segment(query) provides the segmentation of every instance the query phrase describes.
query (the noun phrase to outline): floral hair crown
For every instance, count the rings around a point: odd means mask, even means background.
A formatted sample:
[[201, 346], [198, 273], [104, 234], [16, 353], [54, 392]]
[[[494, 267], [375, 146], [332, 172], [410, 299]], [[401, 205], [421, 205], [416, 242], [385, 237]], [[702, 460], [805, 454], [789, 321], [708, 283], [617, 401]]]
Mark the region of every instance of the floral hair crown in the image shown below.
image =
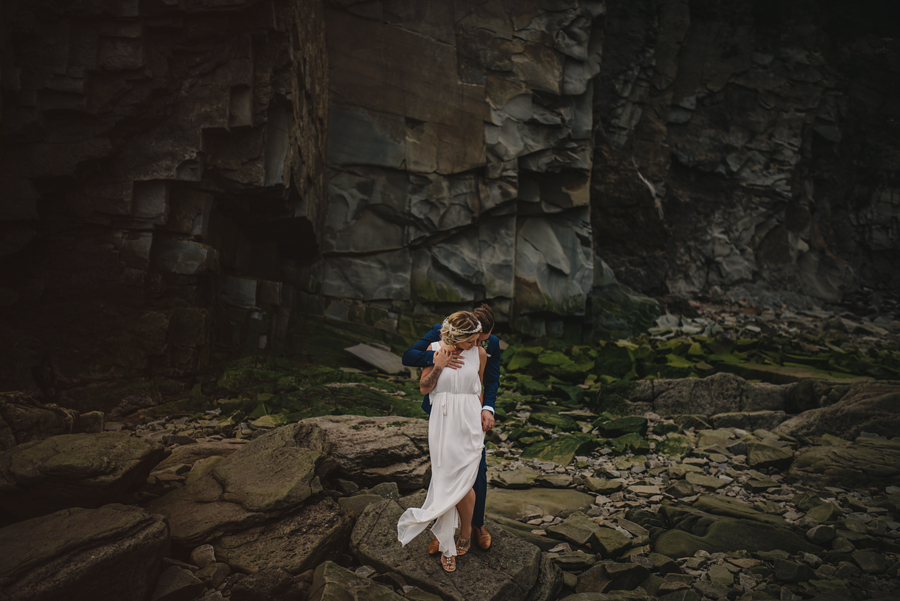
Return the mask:
[[443, 326], [449, 327], [451, 333], [455, 335], [473, 335], [478, 333], [482, 331], [482, 327], [479, 322], [473, 330], [465, 330], [458, 328], [449, 323], [449, 317], [443, 321]]

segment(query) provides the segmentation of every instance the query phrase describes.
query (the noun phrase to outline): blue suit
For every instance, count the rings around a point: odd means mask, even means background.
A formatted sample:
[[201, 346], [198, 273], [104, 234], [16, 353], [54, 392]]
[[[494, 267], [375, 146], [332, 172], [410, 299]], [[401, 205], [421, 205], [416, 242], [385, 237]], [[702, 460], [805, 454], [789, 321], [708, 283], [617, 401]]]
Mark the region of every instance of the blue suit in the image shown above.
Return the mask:
[[[493, 413], [499, 383], [501, 360], [501, 353], [498, 337], [491, 335], [487, 340], [487, 346], [486, 350], [488, 357], [484, 374], [484, 408], [490, 409]], [[421, 339], [406, 351], [401, 359], [404, 366], [424, 368], [434, 365], [433, 356], [434, 352], [427, 349], [431, 344], [440, 340], [441, 325], [437, 324]], [[483, 449], [481, 462], [473, 488], [476, 496], [472, 522], [473, 527], [481, 527], [484, 523], [484, 515], [487, 484], [486, 471], [486, 455]], [[430, 415], [431, 403], [427, 394], [422, 401], [422, 409]]]

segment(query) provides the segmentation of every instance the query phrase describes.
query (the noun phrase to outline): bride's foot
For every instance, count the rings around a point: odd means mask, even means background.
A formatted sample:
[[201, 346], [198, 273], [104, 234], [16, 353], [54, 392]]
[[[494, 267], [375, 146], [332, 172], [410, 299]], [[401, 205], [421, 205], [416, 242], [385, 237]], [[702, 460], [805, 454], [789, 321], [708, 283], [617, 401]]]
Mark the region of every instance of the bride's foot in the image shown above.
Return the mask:
[[461, 556], [467, 553], [470, 548], [471, 542], [471, 538], [462, 538], [462, 537], [458, 539], [456, 546], [457, 548], [457, 555]]
[[456, 569], [456, 556], [447, 557], [441, 554], [440, 558], [441, 564], [445, 572], [454, 572]]

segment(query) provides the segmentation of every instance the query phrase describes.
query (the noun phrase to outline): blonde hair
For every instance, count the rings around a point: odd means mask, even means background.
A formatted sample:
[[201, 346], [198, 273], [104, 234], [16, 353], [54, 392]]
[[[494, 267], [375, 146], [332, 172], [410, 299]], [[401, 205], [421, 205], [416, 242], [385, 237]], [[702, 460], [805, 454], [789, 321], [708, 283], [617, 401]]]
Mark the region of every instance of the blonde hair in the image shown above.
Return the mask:
[[441, 332], [441, 338], [444, 344], [454, 346], [458, 343], [467, 341], [478, 336], [482, 330], [482, 326], [479, 320], [472, 312], [461, 311], [452, 314], [444, 320]]

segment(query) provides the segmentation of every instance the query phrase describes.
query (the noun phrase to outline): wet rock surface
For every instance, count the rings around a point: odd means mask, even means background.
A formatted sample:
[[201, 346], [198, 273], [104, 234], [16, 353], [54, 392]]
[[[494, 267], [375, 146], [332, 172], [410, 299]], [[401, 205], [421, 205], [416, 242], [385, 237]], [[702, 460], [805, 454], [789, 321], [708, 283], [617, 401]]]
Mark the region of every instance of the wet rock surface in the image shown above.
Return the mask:
[[170, 554], [168, 530], [163, 518], [134, 507], [113, 504], [97, 509], [67, 509], [48, 515], [28, 520], [0, 529], [0, 541], [4, 550], [0, 565], [0, 584], [7, 599], [45, 599], [58, 598], [62, 595], [112, 601], [125, 598], [146, 598], [155, 588], [163, 558]]
[[125, 500], [126, 495], [142, 485], [151, 470], [166, 454], [163, 445], [133, 437], [128, 433], [107, 432], [98, 434], [69, 434], [52, 437], [39, 441], [24, 443], [0, 454], [0, 509], [20, 519], [45, 514], [63, 508], [75, 506], [92, 507]]

